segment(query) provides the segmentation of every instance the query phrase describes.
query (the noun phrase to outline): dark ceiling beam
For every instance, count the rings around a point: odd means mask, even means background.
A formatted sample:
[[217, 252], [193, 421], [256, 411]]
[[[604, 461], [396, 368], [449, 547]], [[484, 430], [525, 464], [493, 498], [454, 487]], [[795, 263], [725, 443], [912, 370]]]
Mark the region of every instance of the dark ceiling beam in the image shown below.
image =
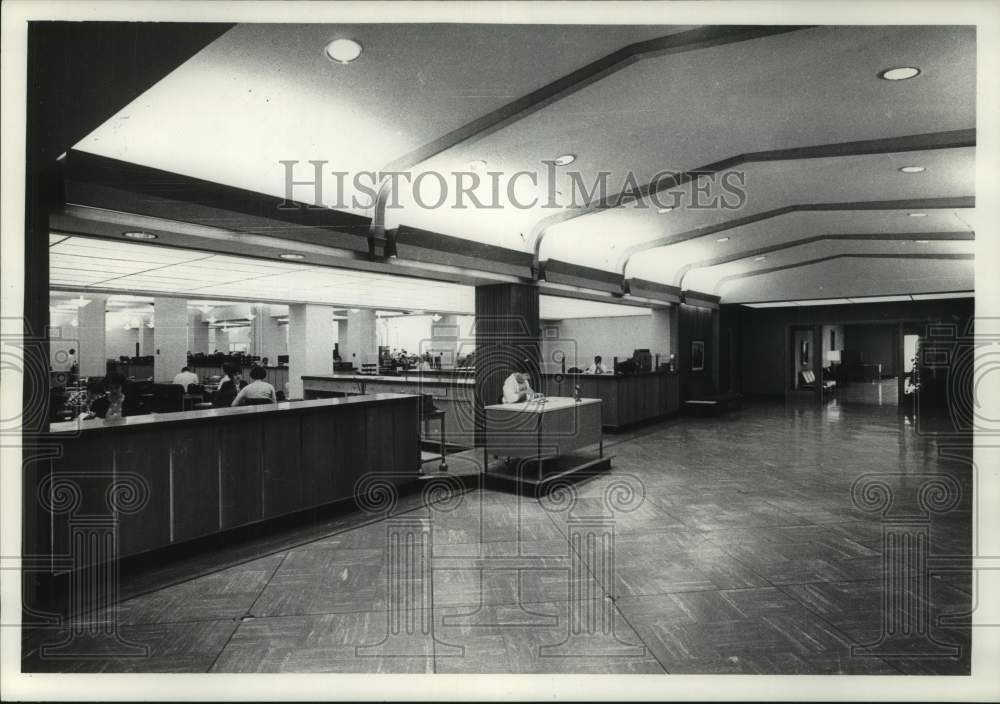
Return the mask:
[[798, 204], [764, 211], [739, 218], [640, 243], [627, 248], [622, 256], [620, 271], [627, 276], [627, 267], [632, 257], [641, 252], [719, 233], [725, 231], [794, 212], [861, 211], [886, 210], [961, 209], [975, 207], [975, 196], [963, 196], [961, 197], [910, 199], [879, 201], [858, 201], [850, 202]]
[[976, 129], [970, 129], [911, 135], [900, 137], [837, 143], [745, 153], [697, 168], [652, 181], [631, 192], [623, 192], [608, 196], [583, 208], [558, 212], [544, 218], [533, 226], [528, 239], [533, 248], [537, 263], [541, 246], [549, 227], [577, 218], [628, 204], [693, 181], [699, 177], [711, 175], [749, 163], [760, 162], [841, 157], [969, 147], [976, 146]]
[[724, 277], [717, 282], [716, 289], [720, 291], [724, 284], [740, 279], [769, 274], [785, 270], [804, 267], [824, 262], [843, 258], [862, 259], [916, 259], [939, 260], [974, 260], [974, 254], [941, 253], [883, 254], [857, 253], [859, 254], [844, 253], [816, 258], [788, 264], [736, 274]]
[[777, 244], [686, 264], [678, 270], [678, 285], [683, 288], [684, 277], [692, 270], [708, 268], [822, 241], [911, 241], [919, 239], [933, 241], [971, 241], [975, 239], [975, 233], [970, 231], [950, 232], [887, 233], [853, 234], [827, 234], [791, 240]]
[[792, 32], [809, 27], [790, 25], [786, 26], [720, 25], [705, 27], [631, 44], [596, 60], [526, 95], [512, 101], [418, 148], [388, 164], [382, 171], [404, 171], [430, 158], [464, 142], [481, 139], [531, 114], [645, 58], [677, 54]]

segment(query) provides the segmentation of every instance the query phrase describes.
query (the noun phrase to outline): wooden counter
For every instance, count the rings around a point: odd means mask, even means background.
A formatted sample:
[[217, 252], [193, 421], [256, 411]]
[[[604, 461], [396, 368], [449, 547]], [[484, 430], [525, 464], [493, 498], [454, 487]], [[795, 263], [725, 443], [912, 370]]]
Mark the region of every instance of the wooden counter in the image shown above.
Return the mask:
[[[474, 378], [463, 373], [457, 374], [438, 374], [434, 376], [413, 375], [409, 376], [377, 376], [354, 374], [334, 374], [302, 377], [305, 399], [372, 393], [398, 393], [428, 395], [433, 396], [435, 407], [445, 411], [445, 432], [448, 444], [472, 448], [475, 444], [474, 399]], [[439, 438], [438, 423], [430, 424], [425, 437], [434, 442]]]
[[68, 554], [71, 526], [84, 515], [108, 516], [113, 483], [123, 479], [140, 488], [132, 500], [144, 499], [144, 505], [136, 512], [118, 512], [118, 557], [129, 556], [298, 511], [354, 497], [356, 484], [363, 475], [382, 472], [396, 484], [418, 476], [420, 461], [418, 438], [418, 398], [412, 395], [378, 394], [366, 396], [128, 417], [117, 421], [98, 420], [52, 424], [51, 439], [63, 455], [52, 461], [50, 479], [37, 464], [29, 475], [43, 504], [71, 500], [73, 509], [53, 512], [50, 535], [39, 537], [39, 548], [53, 555]]
[[574, 386], [580, 385], [580, 396], [602, 399], [602, 424], [609, 431], [618, 431], [633, 425], [676, 414], [680, 407], [678, 374], [667, 372], [641, 372], [627, 375], [556, 374], [543, 374], [543, 392], [546, 396], [575, 397]]
[[[550, 397], [574, 397], [574, 385], [580, 385], [581, 397], [602, 399], [602, 424], [607, 431], [619, 431], [631, 426], [676, 414], [680, 407], [678, 374], [660, 371], [624, 375], [544, 374], [541, 392]], [[401, 376], [370, 376], [354, 374], [338, 374], [303, 377], [305, 398], [378, 392], [429, 394], [434, 396], [436, 406], [446, 411], [445, 421], [448, 443], [469, 447], [474, 446], [474, 377], [468, 372], [439, 371]], [[427, 438], [436, 439], [435, 430]]]

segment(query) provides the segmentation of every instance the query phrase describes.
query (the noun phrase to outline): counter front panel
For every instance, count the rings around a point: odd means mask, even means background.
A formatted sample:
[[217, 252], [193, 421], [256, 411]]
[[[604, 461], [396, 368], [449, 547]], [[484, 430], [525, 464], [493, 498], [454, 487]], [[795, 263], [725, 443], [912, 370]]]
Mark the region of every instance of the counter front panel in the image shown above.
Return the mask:
[[73, 526], [86, 516], [101, 516], [117, 521], [118, 555], [124, 557], [290, 513], [354, 497], [358, 480], [367, 473], [382, 474], [394, 484], [418, 477], [420, 458], [418, 439], [418, 398], [411, 395], [383, 395], [135, 417], [122, 420], [53, 424], [52, 441], [60, 446], [62, 457], [51, 461], [51, 477], [36, 463], [26, 479], [33, 482], [42, 505], [53, 506], [48, 531], [40, 531], [38, 549], [53, 556], [68, 555]]

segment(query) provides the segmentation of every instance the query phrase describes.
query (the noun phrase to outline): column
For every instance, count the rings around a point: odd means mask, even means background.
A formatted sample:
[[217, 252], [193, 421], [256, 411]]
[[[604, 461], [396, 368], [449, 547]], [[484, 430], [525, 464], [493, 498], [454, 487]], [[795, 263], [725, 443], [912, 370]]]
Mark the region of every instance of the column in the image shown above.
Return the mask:
[[334, 340], [333, 307], [303, 304], [290, 304], [289, 309], [288, 340], [289, 366], [289, 399], [303, 399], [302, 375], [314, 374], [331, 374]]
[[188, 349], [194, 354], [200, 353], [207, 354], [210, 352], [209, 347], [209, 334], [208, 327], [203, 318], [203, 313], [197, 309], [191, 308], [188, 312]]
[[669, 359], [670, 354], [674, 352], [673, 318], [675, 317], [671, 308], [653, 308], [651, 318], [651, 341], [652, 347], [651, 352], [654, 358], [659, 354], [661, 363], [666, 363]]
[[532, 388], [541, 390], [539, 332], [539, 295], [537, 286], [522, 284], [493, 284], [475, 287], [475, 338], [476, 342], [475, 363], [475, 394], [477, 445], [482, 443], [483, 416], [482, 407], [499, 402], [505, 378], [519, 365], [526, 364], [532, 377]]
[[165, 298], [154, 298], [154, 308], [155, 324], [153, 341], [154, 345], [154, 381], [158, 383], [170, 383], [175, 375], [187, 364], [188, 325], [187, 304], [185, 299]]
[[144, 356], [150, 355], [154, 353], [154, 329], [149, 327], [145, 322], [142, 322], [139, 330], [140, 338], [140, 347], [141, 355]]
[[432, 357], [441, 356], [442, 368], [449, 368], [454, 366], [460, 335], [458, 316], [452, 315], [446, 315], [436, 322], [432, 322], [430, 352]]
[[346, 346], [341, 348], [341, 357], [343, 361], [353, 363], [356, 368], [360, 369], [363, 363], [378, 363], [378, 348], [375, 312], [371, 310], [359, 310], [355, 312], [348, 312], [348, 321], [346, 333]]
[[76, 330], [79, 341], [77, 356], [80, 376], [104, 376], [106, 372], [106, 306], [107, 296], [87, 294], [90, 302], [77, 310], [78, 326]]
[[277, 356], [287, 354], [287, 332], [285, 327], [279, 324], [278, 319], [273, 313], [270, 306], [264, 305], [260, 309], [253, 323], [254, 327], [254, 336], [258, 343], [255, 354], [268, 359], [268, 363], [273, 366], [277, 364]]

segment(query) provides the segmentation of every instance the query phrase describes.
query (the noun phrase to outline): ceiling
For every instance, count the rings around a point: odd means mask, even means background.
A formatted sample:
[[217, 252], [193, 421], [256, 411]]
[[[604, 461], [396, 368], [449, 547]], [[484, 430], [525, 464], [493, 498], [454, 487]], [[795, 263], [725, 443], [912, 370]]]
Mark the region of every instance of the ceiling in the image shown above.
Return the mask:
[[[279, 262], [154, 245], [54, 234], [50, 235], [50, 283], [54, 305], [72, 309], [72, 300], [89, 292], [111, 293], [107, 308], [148, 312], [154, 297], [136, 292], [186, 298], [191, 308], [200, 306], [227, 307], [240, 300], [275, 304], [310, 303], [342, 308], [375, 308], [385, 312], [418, 310], [438, 313], [473, 314], [475, 290], [472, 286], [290, 262]], [[645, 315], [650, 312], [645, 308], [543, 294], [540, 298], [540, 314], [543, 319]]]
[[[360, 193], [347, 179], [343, 194], [330, 172], [374, 171], [394, 164], [418, 173], [452, 174], [479, 160], [500, 175], [502, 208], [456, 207], [453, 182], [444, 205], [433, 207], [437, 178], [424, 178], [423, 199], [404, 187], [386, 214], [386, 227], [405, 225], [531, 253], [537, 243], [539, 256], [720, 295], [723, 302], [792, 300], [819, 286], [837, 296], [973, 289], [973, 261], [966, 259], [916, 259], [907, 255], [968, 255], [974, 251], [976, 33], [973, 26], [823, 26], [703, 43], [686, 40], [701, 31], [679, 26], [302, 25], [236, 25], [77, 144], [80, 150], [280, 197], [285, 195], [283, 160], [297, 160], [296, 180], [312, 179], [308, 160], [322, 160], [325, 176], [319, 200], [311, 186], [296, 186], [295, 198], [374, 216], [373, 209], [337, 203]], [[69, 245], [53, 249], [53, 284], [177, 292], [199, 282], [198, 293], [229, 296], [252, 289], [263, 299], [352, 302], [385, 285], [385, 308], [401, 307], [418, 296], [422, 307], [461, 312], [471, 309], [469, 286], [268, 262], [242, 263], [189, 251], [169, 261], [145, 252], [135, 265], [115, 257], [106, 270], [72, 266]], [[578, 186], [590, 190], [604, 172], [609, 196], [645, 184], [657, 173], [691, 171], [727, 160], [739, 189], [726, 190], [718, 173], [656, 194], [676, 207], [661, 214], [649, 198], [618, 208], [588, 209]], [[638, 43], [667, 37], [673, 49], [647, 52], [567, 81], [587, 65]], [[345, 35], [363, 44], [363, 56], [347, 66], [331, 62], [322, 54], [326, 42]], [[511, 207], [506, 186], [519, 171], [539, 173], [538, 185], [519, 179], [511, 191], [522, 202], [542, 196], [535, 207]], [[919, 66], [921, 75], [905, 81], [883, 81], [877, 73], [894, 66]], [[929, 233], [961, 238], [919, 246], [905, 240]], [[941, 148], [919, 136], [967, 131]], [[739, 207], [692, 207], [708, 193]], [[572, 165], [550, 169], [542, 162], [566, 153], [577, 155]], [[492, 194], [485, 183], [471, 192], [488, 205]], [[859, 239], [814, 239], [826, 235], [859, 235]], [[899, 167], [924, 166], [922, 173], [904, 174]]]

